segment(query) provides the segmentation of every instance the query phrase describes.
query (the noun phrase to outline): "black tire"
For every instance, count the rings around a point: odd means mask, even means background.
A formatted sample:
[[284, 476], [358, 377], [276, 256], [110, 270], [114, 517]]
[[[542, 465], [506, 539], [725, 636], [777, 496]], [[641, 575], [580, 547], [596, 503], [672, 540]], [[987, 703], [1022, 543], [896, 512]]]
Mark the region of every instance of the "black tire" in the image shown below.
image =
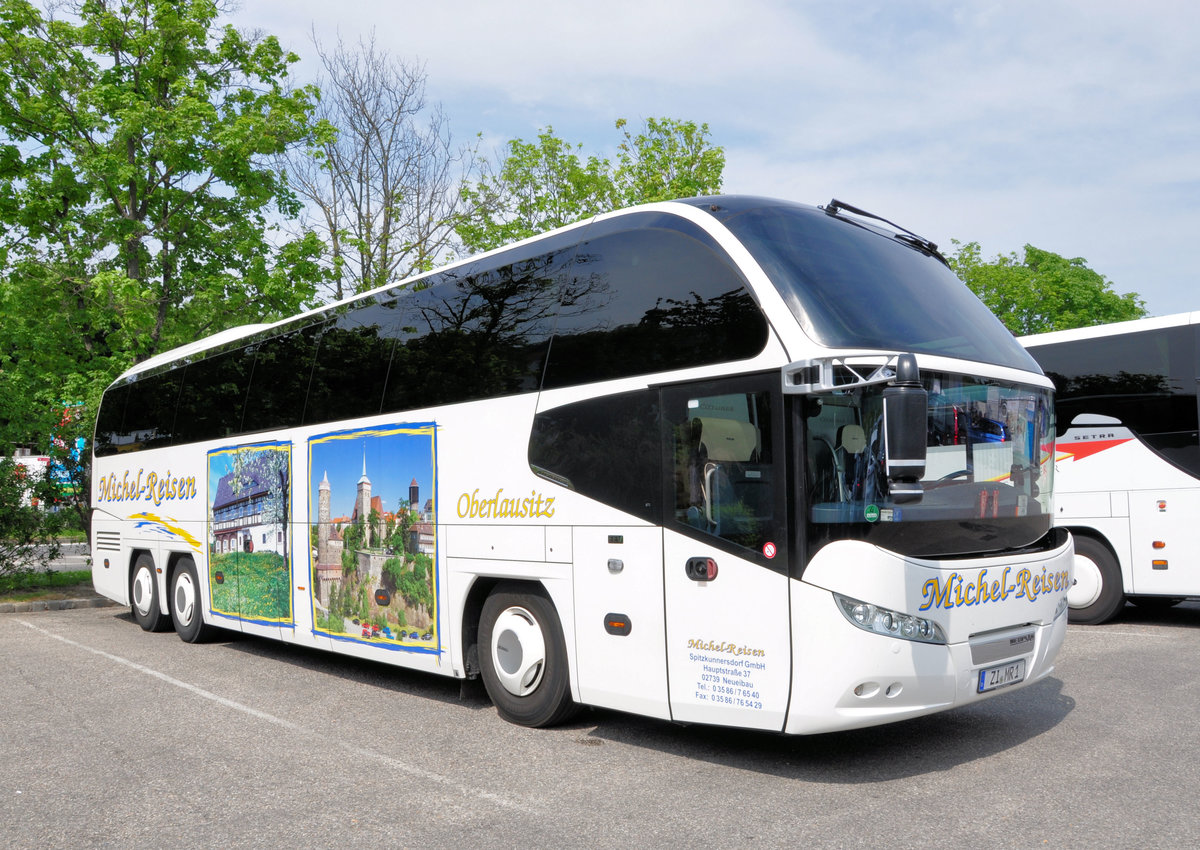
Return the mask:
[[207, 641], [213, 630], [203, 622], [202, 598], [195, 565], [191, 558], [182, 558], [177, 564], [172, 574], [170, 586], [170, 611], [176, 632], [183, 641], [191, 643]]
[[1097, 625], [1111, 620], [1123, 607], [1125, 600], [1121, 573], [1116, 559], [1106, 545], [1090, 537], [1075, 536], [1074, 582], [1068, 595], [1069, 613], [1069, 622], [1084, 625]]
[[515, 724], [531, 727], [543, 727], [560, 723], [574, 714], [576, 707], [571, 698], [565, 647], [561, 625], [552, 603], [542, 592], [518, 585], [499, 585], [487, 598], [482, 609], [478, 635], [480, 670], [486, 690], [501, 717]]
[[130, 608], [133, 619], [143, 630], [150, 632], [163, 632], [171, 626], [171, 615], [163, 613], [160, 602], [157, 577], [152, 556], [143, 552], [135, 560], [130, 581]]

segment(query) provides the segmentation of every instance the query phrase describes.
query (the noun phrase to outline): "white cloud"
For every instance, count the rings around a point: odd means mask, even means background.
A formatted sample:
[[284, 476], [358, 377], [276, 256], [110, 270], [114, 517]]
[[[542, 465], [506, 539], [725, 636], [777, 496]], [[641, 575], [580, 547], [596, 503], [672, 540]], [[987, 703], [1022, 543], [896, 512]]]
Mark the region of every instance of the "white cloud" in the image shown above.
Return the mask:
[[1017, 252], [1025, 243], [1084, 259], [1120, 289], [1142, 292], [1154, 314], [1200, 308], [1200, 293], [1191, 270], [1200, 265], [1200, 153], [1200, 59], [1200, 19], [1189, 4], [1164, 0], [1013, 0], [985, 2], [862, 0], [853, 4], [775, 0], [629, 0], [501, 3], [472, 0], [425, 2], [250, 0], [235, 20], [274, 32], [306, 58], [297, 72], [316, 67], [307, 31], [314, 25], [323, 40], [354, 40], [374, 29], [378, 43], [403, 59], [425, 61], [431, 97], [442, 101], [458, 136], [485, 135], [485, 150], [515, 136], [530, 138], [544, 125], [596, 152], [615, 144], [614, 119], [666, 116], [709, 123], [714, 141], [727, 147], [726, 188], [822, 203], [834, 195], [881, 213], [945, 245], [951, 237], [980, 242], [986, 254]]

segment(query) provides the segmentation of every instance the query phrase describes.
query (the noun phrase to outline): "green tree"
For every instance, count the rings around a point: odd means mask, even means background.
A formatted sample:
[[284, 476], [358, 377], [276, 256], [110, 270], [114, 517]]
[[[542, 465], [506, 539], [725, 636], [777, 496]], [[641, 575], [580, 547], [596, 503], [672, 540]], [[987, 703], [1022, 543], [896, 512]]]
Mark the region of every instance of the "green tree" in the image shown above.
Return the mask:
[[614, 180], [621, 205], [626, 206], [642, 203], [713, 194], [720, 192], [725, 161], [724, 148], [711, 146], [708, 125], [669, 119], [648, 118], [642, 131], [635, 135], [630, 132], [624, 119], [617, 120], [617, 128], [623, 130], [624, 140], [620, 143]]
[[[266, 488], [260, 499], [261, 524], [274, 526], [279, 532], [286, 531], [290, 521], [290, 453], [278, 448], [269, 447], [235, 452], [233, 456], [231, 487], [235, 494], [250, 494], [260, 486]], [[286, 545], [282, 557], [287, 558], [286, 544], [287, 534], [282, 534]]]
[[414, 522], [413, 512], [411, 504], [405, 500], [400, 500], [395, 515], [395, 521], [387, 544], [399, 555], [404, 556], [408, 550], [408, 534]]
[[1105, 277], [1091, 269], [1083, 258], [1068, 258], [1026, 244], [1022, 258], [1015, 254], [999, 255], [992, 261], [982, 260], [979, 243], [953, 241], [957, 249], [946, 257], [951, 268], [1013, 333], [1021, 335], [1096, 325], [1139, 318], [1147, 314], [1144, 303], [1137, 293], [1117, 294]]
[[90, 520], [91, 466], [88, 444], [95, 423], [89, 419], [84, 405], [76, 404], [64, 407], [58, 424], [53, 431], [48, 453], [51, 475], [48, 485], [51, 498], [61, 511], [62, 528], [83, 531], [90, 536]]
[[378, 509], [372, 507], [368, 514], [365, 529], [365, 538], [368, 542], [367, 548], [374, 549], [379, 549], [383, 546], [382, 542], [379, 538], [378, 530], [380, 525], [381, 515]]
[[343, 548], [342, 557], [343, 572], [347, 575], [351, 575], [357, 572], [358, 561], [357, 552], [362, 546], [365, 534], [361, 516], [354, 522], [342, 529]]
[[46, 15], [27, 0], [0, 0], [0, 307], [5, 317], [0, 334], [0, 441], [27, 443], [47, 440], [64, 403], [84, 401], [90, 418], [102, 387], [124, 368], [157, 352], [239, 323], [289, 315], [311, 298], [321, 271], [315, 261], [323, 246], [312, 233], [282, 240], [272, 229], [275, 215], [295, 216], [299, 203], [267, 160], [295, 144], [316, 144], [327, 129], [311, 120], [317, 93], [312, 87], [288, 88], [287, 70], [296, 57], [283, 51], [274, 37], [250, 37], [220, 23], [214, 0], [87, 0], [53, 5]]
[[464, 186], [463, 195], [473, 212], [455, 228], [460, 239], [470, 251], [483, 251], [502, 246], [619, 206], [612, 179], [611, 163], [595, 155], [581, 161], [582, 146], [565, 142], [554, 135], [550, 126], [540, 132], [536, 143], [515, 139], [507, 143], [507, 151], [497, 166], [486, 162], [481, 167], [482, 177], [477, 183]]
[[432, 608], [433, 596], [430, 577], [426, 571], [425, 565], [420, 562], [414, 562], [413, 569], [403, 572], [397, 585], [397, 590], [403, 597], [408, 605], [412, 607], [424, 606], [428, 610]]
[[651, 118], [636, 135], [622, 118], [615, 125], [622, 133], [616, 164], [597, 154], [585, 155], [582, 146], [562, 141], [549, 126], [540, 132], [536, 142], [511, 140], [498, 164], [483, 163], [479, 182], [465, 184], [463, 194], [471, 213], [462, 219], [456, 230], [464, 246], [472, 252], [491, 249], [605, 212], [633, 204], [720, 192], [724, 160], [723, 148], [711, 146], [707, 124]]
[[54, 537], [58, 527], [59, 516], [44, 513], [44, 502], [55, 497], [45, 475], [31, 471], [11, 458], [0, 458], [0, 576], [14, 575], [45, 567], [59, 553]]
[[382, 567], [382, 575], [390, 580], [393, 588], [398, 587], [405, 571], [404, 566], [404, 561], [402, 557], [390, 557], [384, 563]]

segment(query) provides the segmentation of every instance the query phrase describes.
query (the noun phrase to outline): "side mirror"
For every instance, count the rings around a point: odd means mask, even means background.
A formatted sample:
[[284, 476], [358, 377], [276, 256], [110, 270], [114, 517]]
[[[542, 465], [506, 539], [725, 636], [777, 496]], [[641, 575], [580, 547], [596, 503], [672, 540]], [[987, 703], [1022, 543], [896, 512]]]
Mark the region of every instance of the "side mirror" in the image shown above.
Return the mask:
[[926, 391], [920, 382], [918, 369], [914, 354], [901, 354], [897, 362], [896, 379], [882, 392], [885, 439], [885, 459], [890, 495], [895, 503], [918, 502], [923, 496], [922, 480], [925, 472], [928, 420], [928, 399]]

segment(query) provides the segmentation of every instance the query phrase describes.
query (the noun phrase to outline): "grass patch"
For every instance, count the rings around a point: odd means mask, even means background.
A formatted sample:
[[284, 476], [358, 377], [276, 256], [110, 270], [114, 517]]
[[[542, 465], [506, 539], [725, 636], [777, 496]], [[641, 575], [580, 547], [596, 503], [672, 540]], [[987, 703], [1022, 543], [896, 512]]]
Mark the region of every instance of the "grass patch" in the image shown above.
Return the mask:
[[46, 572], [34, 572], [0, 576], [0, 602], [16, 602], [55, 599], [68, 599], [94, 595], [90, 569], [78, 571]]
[[[291, 621], [291, 575], [287, 560], [273, 551], [249, 553], [231, 553], [216, 555], [210, 558], [210, 585], [213, 609], [219, 612], [248, 619]], [[219, 572], [222, 577], [219, 583], [216, 577]]]

